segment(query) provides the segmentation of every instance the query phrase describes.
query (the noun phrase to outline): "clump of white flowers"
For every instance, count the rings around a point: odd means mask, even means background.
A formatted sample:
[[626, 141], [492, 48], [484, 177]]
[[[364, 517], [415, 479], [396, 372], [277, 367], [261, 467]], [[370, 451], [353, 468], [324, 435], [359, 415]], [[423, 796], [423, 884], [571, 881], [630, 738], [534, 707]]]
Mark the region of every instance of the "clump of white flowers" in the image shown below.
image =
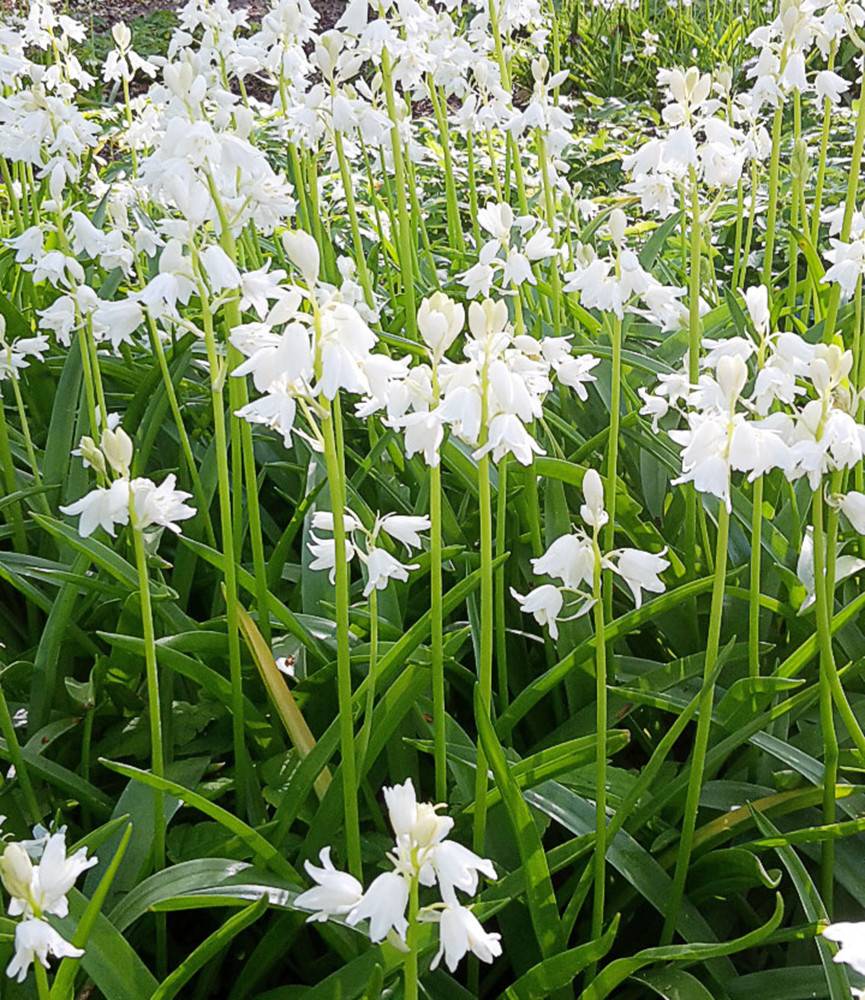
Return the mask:
[[[402, 543], [409, 552], [422, 546], [420, 532], [429, 531], [430, 521], [426, 516], [401, 515], [393, 513], [377, 517], [371, 529], [367, 530], [358, 516], [348, 509], [344, 515], [346, 536], [345, 555], [348, 563], [356, 556], [364, 566], [367, 579], [363, 594], [366, 598], [375, 590], [384, 590], [392, 578], [405, 583], [411, 571], [419, 568], [417, 564], [403, 564], [381, 544], [382, 534]], [[309, 569], [330, 571], [331, 582], [334, 582], [335, 556], [336, 547], [333, 538], [320, 538], [313, 533], [308, 548], [314, 557]], [[314, 514], [312, 521], [313, 531], [333, 532], [334, 521], [332, 512], [320, 511]]]
[[129, 477], [133, 453], [133, 443], [121, 426], [104, 428], [98, 445], [88, 436], [83, 437], [77, 450], [86, 466], [92, 467], [103, 483], [111, 472], [115, 476], [108, 486], [100, 485], [72, 504], [59, 507], [63, 513], [80, 518], [78, 528], [81, 537], [88, 537], [100, 526], [110, 535], [114, 537], [116, 526], [132, 522], [137, 530], [145, 531], [149, 528], [167, 528], [176, 534], [180, 534], [179, 522], [194, 516], [196, 511], [184, 502], [191, 495], [175, 489], [176, 477], [171, 473], [158, 485], [146, 477]]
[[445, 428], [470, 447], [476, 460], [489, 453], [496, 464], [509, 455], [523, 465], [530, 466], [534, 455], [545, 453], [529, 429], [543, 414], [543, 402], [556, 381], [573, 389], [581, 400], [587, 399], [586, 385], [596, 381], [591, 371], [600, 361], [589, 353], [574, 355], [567, 335], [540, 338], [516, 333], [510, 322], [506, 301], [489, 299], [470, 303], [468, 310], [469, 335], [464, 339], [461, 361], [452, 361], [444, 355], [462, 330], [465, 313], [462, 307], [440, 292], [423, 301], [418, 313], [418, 326], [429, 353], [429, 363], [417, 365], [405, 373], [399, 408], [389, 409], [391, 425], [404, 429], [407, 454], [422, 453], [428, 465], [437, 465]]
[[[603, 555], [599, 542], [600, 531], [609, 519], [604, 503], [603, 485], [597, 471], [588, 469], [583, 480], [584, 501], [580, 510], [582, 520], [591, 533], [579, 528], [556, 539], [542, 556], [531, 560], [534, 575], [554, 577], [560, 584], [542, 584], [523, 596], [511, 587], [511, 594], [519, 603], [524, 612], [531, 613], [540, 625], [546, 625], [554, 639], [558, 637], [558, 623], [580, 617], [589, 611], [598, 599], [598, 580], [602, 569], [610, 569], [621, 578], [631, 591], [637, 608], [642, 604], [643, 591], [660, 594], [665, 589], [659, 574], [670, 566], [663, 553], [654, 554], [633, 548], [618, 548]], [[565, 617], [561, 615], [563, 609], [569, 611]]]
[[80, 957], [85, 953], [67, 941], [45, 918], [51, 915], [62, 918], [69, 913], [67, 895], [80, 874], [97, 863], [97, 857], [88, 857], [86, 847], [67, 856], [65, 829], [27, 842], [9, 842], [0, 858], [0, 878], [9, 898], [6, 911], [10, 917], [20, 918], [15, 929], [14, 954], [6, 970], [7, 975], [20, 983], [24, 981], [35, 960], [48, 969], [49, 958]]
[[[387, 855], [392, 868], [376, 876], [367, 889], [353, 876], [333, 867], [329, 846], [320, 852], [321, 867], [305, 862], [305, 868], [317, 886], [297, 896], [296, 906], [313, 911], [309, 921], [340, 917], [351, 927], [368, 920], [368, 935], [374, 943], [391, 936], [404, 947], [409, 939], [410, 924], [417, 922], [435, 922], [439, 924], [439, 947], [431, 966], [434, 970], [442, 958], [452, 972], [468, 952], [488, 963], [501, 954], [500, 934], [486, 932], [472, 910], [460, 902], [457, 891], [471, 898], [476, 894], [481, 874], [492, 881], [497, 878], [492, 862], [479, 856], [456, 841], [447, 839], [454, 826], [453, 818], [439, 814], [441, 806], [418, 802], [412, 780], [408, 779], [403, 784], [384, 788], [384, 794], [394, 838], [394, 849]], [[422, 907], [417, 903], [418, 887], [436, 888], [441, 898]]]

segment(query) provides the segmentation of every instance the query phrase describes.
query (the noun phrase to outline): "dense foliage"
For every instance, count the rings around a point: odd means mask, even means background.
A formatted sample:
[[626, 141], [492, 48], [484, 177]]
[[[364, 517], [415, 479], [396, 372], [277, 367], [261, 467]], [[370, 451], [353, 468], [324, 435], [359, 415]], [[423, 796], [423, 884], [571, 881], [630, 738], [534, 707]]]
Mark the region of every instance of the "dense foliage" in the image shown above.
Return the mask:
[[73, 998], [501, 997], [848, 998], [865, 982], [862, 628], [865, 568], [865, 217], [858, 206], [865, 125], [865, 10], [851, 0], [661, 4], [644, 2], [351, 3], [330, 31], [306, 0], [276, 0], [258, 21], [223, 0], [192, 0], [178, 12], [98, 34], [36, 0], [0, 28], [0, 663], [4, 916], [0, 920], [3, 997]]

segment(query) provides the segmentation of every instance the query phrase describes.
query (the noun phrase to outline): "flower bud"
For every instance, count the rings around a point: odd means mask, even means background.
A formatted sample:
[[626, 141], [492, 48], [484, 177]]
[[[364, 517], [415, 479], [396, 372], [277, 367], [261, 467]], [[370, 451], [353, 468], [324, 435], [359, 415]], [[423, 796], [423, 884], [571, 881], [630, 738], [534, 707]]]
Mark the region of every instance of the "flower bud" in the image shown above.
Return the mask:
[[283, 232], [282, 241], [285, 252], [289, 259], [300, 271], [307, 286], [312, 287], [318, 279], [320, 263], [319, 249], [315, 240], [312, 236], [301, 230]]
[[747, 367], [745, 361], [738, 355], [726, 355], [719, 359], [716, 371], [716, 378], [723, 394], [732, 407], [738, 398], [747, 380]]
[[472, 302], [469, 307], [469, 325], [472, 335], [479, 340], [503, 331], [507, 323], [508, 318], [507, 305], [503, 300], [495, 301], [486, 298], [482, 303]]
[[809, 172], [809, 163], [807, 143], [803, 139], [799, 139], [794, 144], [793, 153], [791, 158], [790, 167], [791, 176], [799, 181], [803, 184], [807, 183]]
[[621, 249], [624, 242], [627, 219], [624, 212], [620, 209], [616, 208], [611, 213], [609, 218], [608, 225], [613, 241], [618, 249]]
[[588, 469], [584, 476], [582, 486], [585, 502], [581, 507], [581, 515], [586, 524], [595, 529], [602, 527], [609, 519], [604, 507], [604, 490], [602, 481], [597, 471], [593, 469]]
[[112, 37], [118, 49], [125, 51], [129, 49], [131, 44], [131, 32], [128, 26], [124, 22], [120, 21], [113, 25], [111, 31]]
[[118, 426], [115, 430], [107, 429], [103, 431], [101, 438], [101, 448], [106, 460], [114, 472], [125, 477], [129, 475], [133, 451], [133, 443], [122, 427]]
[[27, 900], [30, 896], [33, 873], [33, 866], [27, 853], [21, 844], [13, 842], [7, 845], [0, 861], [0, 877], [6, 890], [11, 897]]
[[424, 341], [435, 356], [441, 357], [453, 343], [464, 325], [465, 313], [463, 306], [455, 302], [442, 292], [438, 291], [423, 300], [417, 314], [418, 327]]
[[98, 474], [103, 475], [106, 473], [106, 467], [105, 458], [102, 452], [90, 436], [83, 436], [78, 447], [78, 451], [85, 464], [95, 469]]

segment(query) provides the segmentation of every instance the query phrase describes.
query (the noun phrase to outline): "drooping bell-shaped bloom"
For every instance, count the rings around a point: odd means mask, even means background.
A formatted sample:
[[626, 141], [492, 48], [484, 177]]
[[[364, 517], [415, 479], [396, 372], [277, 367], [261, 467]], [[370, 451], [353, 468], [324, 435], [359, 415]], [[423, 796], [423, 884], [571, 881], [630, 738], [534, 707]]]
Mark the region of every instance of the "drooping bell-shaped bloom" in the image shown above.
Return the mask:
[[363, 896], [363, 887], [353, 876], [334, 867], [330, 857], [331, 847], [325, 847], [320, 852], [321, 867], [314, 865], [308, 860], [304, 863], [305, 870], [317, 885], [297, 896], [294, 904], [302, 909], [309, 909], [313, 911], [307, 921], [324, 921], [333, 916], [344, 916], [357, 906]]
[[432, 962], [430, 968], [435, 969], [443, 957], [446, 965], [451, 972], [455, 971], [459, 963], [466, 954], [471, 953], [485, 963], [489, 963], [502, 954], [501, 939], [500, 934], [487, 932], [473, 913], [466, 907], [459, 905], [447, 905], [438, 916], [440, 940], [439, 949]]
[[564, 601], [560, 588], [552, 584], [544, 584], [523, 595], [517, 592], [514, 588], [510, 589], [511, 594], [519, 604], [523, 612], [532, 614], [538, 624], [549, 628], [550, 636], [554, 639], [558, 639], [558, 617], [562, 609]]
[[14, 954], [6, 969], [6, 975], [20, 983], [23, 983], [34, 961], [38, 961], [46, 969], [49, 965], [49, 957], [60, 958], [79, 958], [84, 955], [84, 951], [74, 946], [64, 939], [52, 926], [43, 920], [35, 918], [28, 918], [18, 923], [15, 929]]

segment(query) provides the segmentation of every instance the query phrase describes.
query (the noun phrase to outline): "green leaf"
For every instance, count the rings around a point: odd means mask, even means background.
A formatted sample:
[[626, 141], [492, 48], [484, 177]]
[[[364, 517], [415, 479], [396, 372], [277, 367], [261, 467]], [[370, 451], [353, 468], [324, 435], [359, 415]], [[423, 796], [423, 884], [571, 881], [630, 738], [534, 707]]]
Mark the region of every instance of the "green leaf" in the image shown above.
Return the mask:
[[547, 862], [539, 834], [530, 810], [510, 772], [509, 766], [482, 701], [479, 684], [475, 688], [475, 716], [481, 745], [488, 760], [510, 821], [526, 878], [526, 898], [533, 928], [542, 955], [547, 958], [561, 951], [562, 943], [561, 922]]
[[172, 1000], [193, 976], [230, 943], [232, 939], [261, 917], [267, 908], [268, 899], [265, 894], [260, 899], [244, 909], [228, 918], [220, 928], [211, 934], [161, 983], [153, 994], [152, 1000]]
[[166, 792], [219, 823], [240, 839], [256, 856], [260, 858], [279, 874], [300, 884], [300, 878], [287, 860], [257, 831], [222, 807], [178, 783], [127, 764], [100, 758], [100, 763], [107, 768], [159, 791]]
[[[79, 949], [85, 949], [97, 918], [101, 912], [108, 893], [128, 845], [134, 826], [130, 823], [126, 827], [122, 837], [93, 895], [80, 918], [70, 943]], [[54, 1000], [62, 1000], [71, 995], [76, 971], [81, 960], [77, 958], [66, 957], [62, 960], [52, 985], [50, 997]]]
[[783, 898], [778, 892], [774, 911], [769, 920], [755, 930], [731, 941], [720, 943], [694, 943], [648, 948], [638, 952], [632, 957], [615, 960], [604, 969], [581, 994], [580, 1000], [603, 1000], [618, 986], [645, 966], [660, 962], [680, 961], [695, 962], [734, 954], [759, 945], [780, 925], [784, 912]]
[[583, 969], [600, 961], [609, 951], [615, 939], [619, 923], [618, 915], [612, 922], [602, 937], [573, 948], [561, 952], [540, 962], [517, 979], [504, 993], [505, 1000], [544, 1000], [554, 994], [557, 990], [570, 985]]
[[[828, 920], [828, 915], [824, 904], [805, 866], [792, 846], [785, 845], [774, 848], [793, 884], [806, 919], [811, 922]], [[850, 1000], [850, 987], [844, 967], [834, 962], [832, 948], [827, 940], [819, 936], [814, 940], [824, 972], [825, 982], [831, 1000]], [[778, 837], [780, 832], [759, 810], [753, 809], [754, 821], [763, 835]]]

